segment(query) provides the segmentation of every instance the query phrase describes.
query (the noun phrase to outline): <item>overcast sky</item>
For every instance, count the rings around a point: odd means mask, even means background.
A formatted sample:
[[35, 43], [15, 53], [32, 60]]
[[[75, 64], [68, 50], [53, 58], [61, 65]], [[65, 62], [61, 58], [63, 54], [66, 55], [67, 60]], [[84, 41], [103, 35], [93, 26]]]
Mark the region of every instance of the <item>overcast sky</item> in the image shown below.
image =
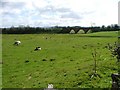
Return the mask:
[[0, 26], [3, 27], [7, 27], [23, 25], [36, 26], [34, 27], [43, 26], [65, 26], [89, 26], [93, 25], [98, 26], [105, 25], [105, 26], [118, 23], [118, 3], [120, 0], [0, 0], [1, 7], [0, 8], [0, 12], [1, 22], [2, 22]]

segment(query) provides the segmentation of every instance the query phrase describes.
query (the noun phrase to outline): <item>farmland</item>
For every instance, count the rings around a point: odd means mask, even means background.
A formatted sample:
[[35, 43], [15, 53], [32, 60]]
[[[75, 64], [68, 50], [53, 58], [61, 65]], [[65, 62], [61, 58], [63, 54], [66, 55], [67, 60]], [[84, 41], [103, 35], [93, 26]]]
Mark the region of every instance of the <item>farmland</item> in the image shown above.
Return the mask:
[[[2, 63], [3, 61], [2, 68], [2, 80], [3, 88], [46, 88], [49, 83], [52, 83], [54, 86], [54, 88], [111, 88], [111, 84], [112, 82], [111, 77], [111, 73], [116, 73], [118, 68], [116, 63], [117, 59], [111, 56], [111, 52], [106, 48], [105, 47], [108, 43], [112, 44], [117, 41], [117, 37], [118, 33], [114, 31], [110, 31], [112, 32], [101, 32], [86, 34], [3, 34], [2, 37]], [[97, 53], [96, 57], [97, 63], [97, 72], [98, 76], [90, 78], [95, 70], [93, 70], [94, 66], [94, 59], [93, 61], [92, 52], [93, 54], [95, 49]], [[20, 40], [22, 45], [18, 46], [14, 46], [13, 44], [15, 40]], [[36, 47], [39, 46], [43, 49], [40, 51], [34, 51], [35, 47]]]

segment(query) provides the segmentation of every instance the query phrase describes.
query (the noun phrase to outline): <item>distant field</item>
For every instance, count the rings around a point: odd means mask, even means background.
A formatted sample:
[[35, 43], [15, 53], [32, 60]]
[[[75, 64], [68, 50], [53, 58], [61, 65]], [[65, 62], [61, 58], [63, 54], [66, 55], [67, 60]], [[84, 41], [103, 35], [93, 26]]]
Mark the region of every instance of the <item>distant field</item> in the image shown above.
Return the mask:
[[[2, 59], [3, 63], [2, 68], [2, 75], [3, 81], [2, 83], [4, 88], [47, 88], [47, 84], [52, 83], [54, 86], [54, 88], [111, 88], [111, 73], [113, 73], [117, 72], [117, 69], [116, 58], [112, 57], [110, 52], [107, 48], [103, 48], [109, 43], [113, 44], [117, 39], [117, 32], [96, 32], [98, 33], [84, 34], [13, 34], [15, 35], [7, 34], [3, 34], [2, 37]], [[97, 52], [97, 74], [100, 76], [91, 78], [91, 76], [93, 72], [94, 65], [94, 61], [92, 56], [92, 52], [93, 54], [95, 48]], [[20, 46], [14, 46], [13, 44], [15, 40], [19, 40], [22, 42]], [[35, 47], [36, 47], [39, 46], [43, 49], [40, 51], [34, 51]]]

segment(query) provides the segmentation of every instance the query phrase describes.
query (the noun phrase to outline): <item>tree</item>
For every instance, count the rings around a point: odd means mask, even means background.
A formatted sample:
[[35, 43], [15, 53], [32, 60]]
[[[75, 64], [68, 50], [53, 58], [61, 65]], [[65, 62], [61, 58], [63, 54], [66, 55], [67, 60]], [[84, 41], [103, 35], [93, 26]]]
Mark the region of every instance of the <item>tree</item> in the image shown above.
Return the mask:
[[100, 28], [105, 29], [105, 25], [101, 25], [103, 26]]
[[114, 29], [119, 29], [119, 26], [116, 24], [114, 24]]

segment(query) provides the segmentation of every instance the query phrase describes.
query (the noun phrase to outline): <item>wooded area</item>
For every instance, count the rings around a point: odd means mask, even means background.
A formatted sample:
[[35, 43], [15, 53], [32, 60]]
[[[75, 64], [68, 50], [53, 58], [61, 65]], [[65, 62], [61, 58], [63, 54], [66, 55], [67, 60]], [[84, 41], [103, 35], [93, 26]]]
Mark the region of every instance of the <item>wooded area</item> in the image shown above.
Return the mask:
[[108, 25], [106, 28], [104, 25], [100, 27], [99, 26], [95, 27], [91, 26], [92, 27], [88, 27], [74, 26], [61, 26], [47, 27], [35, 27], [25, 26], [21, 26], [15, 27], [13, 26], [9, 28], [1, 28], [3, 34], [33, 34], [48, 33], [52, 33], [50, 34], [54, 33], [58, 33], [57, 34], [61, 33], [65, 34], [66, 33], [70, 33], [71, 30], [74, 30], [76, 34], [79, 30], [83, 30], [86, 34], [90, 29], [92, 32], [107, 31], [118, 31], [119, 30], [119, 26], [116, 24], [112, 25]]

